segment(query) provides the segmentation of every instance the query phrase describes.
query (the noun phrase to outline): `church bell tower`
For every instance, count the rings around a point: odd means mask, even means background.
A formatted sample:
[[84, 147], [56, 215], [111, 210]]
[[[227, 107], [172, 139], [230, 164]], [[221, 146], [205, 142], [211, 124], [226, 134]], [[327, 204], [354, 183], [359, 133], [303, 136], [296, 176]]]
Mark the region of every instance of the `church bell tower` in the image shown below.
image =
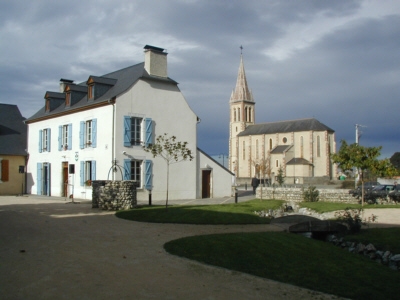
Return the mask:
[[[237, 175], [239, 148], [237, 137], [239, 133], [246, 129], [247, 126], [255, 124], [255, 103], [251, 92], [248, 86], [243, 61], [243, 54], [241, 52], [239, 69], [235, 88], [232, 92], [230, 99], [230, 128], [229, 151], [229, 169]], [[240, 46], [241, 50], [244, 48]]]

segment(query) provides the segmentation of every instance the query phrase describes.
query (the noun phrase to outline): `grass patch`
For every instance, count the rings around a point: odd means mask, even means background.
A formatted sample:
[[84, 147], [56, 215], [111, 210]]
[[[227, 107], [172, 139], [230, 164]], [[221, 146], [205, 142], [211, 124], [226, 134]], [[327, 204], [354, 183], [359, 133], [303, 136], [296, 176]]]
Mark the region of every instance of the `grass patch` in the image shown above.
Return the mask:
[[254, 211], [258, 211], [279, 208], [283, 203], [283, 201], [275, 200], [253, 200], [234, 204], [210, 205], [176, 206], [169, 206], [167, 211], [164, 206], [139, 207], [135, 209], [120, 211], [116, 212], [117, 217], [129, 220], [135, 221], [159, 223], [201, 224], [270, 224], [270, 218], [262, 218], [254, 214]]
[[320, 213], [329, 212], [340, 210], [343, 210], [347, 208], [356, 209], [362, 208], [367, 210], [368, 209], [374, 209], [378, 208], [382, 209], [389, 208], [400, 208], [400, 205], [369, 205], [367, 204], [363, 206], [360, 204], [337, 203], [331, 202], [300, 202], [300, 206], [308, 208]]
[[268, 232], [266, 233], [245, 233], [223, 234], [187, 237], [166, 243], [164, 247], [170, 253], [208, 264], [246, 273], [319, 291], [353, 299], [397, 299], [400, 292], [400, 273], [378, 264], [364, 257], [349, 253], [339, 248], [323, 242], [305, 238], [294, 234]]
[[358, 234], [350, 235], [346, 235], [344, 238], [345, 240], [350, 241], [360, 242], [364, 244], [372, 243], [377, 249], [382, 250], [386, 250], [390, 251], [395, 254], [400, 254], [400, 238], [399, 240], [400, 232], [400, 227], [394, 227], [392, 228], [376, 228], [362, 229]]

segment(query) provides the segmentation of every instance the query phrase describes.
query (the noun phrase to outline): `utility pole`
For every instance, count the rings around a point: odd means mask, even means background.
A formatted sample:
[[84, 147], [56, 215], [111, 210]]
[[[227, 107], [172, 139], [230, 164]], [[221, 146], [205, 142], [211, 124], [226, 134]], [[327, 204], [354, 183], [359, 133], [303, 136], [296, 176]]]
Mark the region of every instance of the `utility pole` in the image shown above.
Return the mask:
[[355, 124], [355, 143], [358, 144], [359, 142], [360, 136], [361, 138], [362, 132], [358, 129], [361, 127], [367, 127], [359, 124]]

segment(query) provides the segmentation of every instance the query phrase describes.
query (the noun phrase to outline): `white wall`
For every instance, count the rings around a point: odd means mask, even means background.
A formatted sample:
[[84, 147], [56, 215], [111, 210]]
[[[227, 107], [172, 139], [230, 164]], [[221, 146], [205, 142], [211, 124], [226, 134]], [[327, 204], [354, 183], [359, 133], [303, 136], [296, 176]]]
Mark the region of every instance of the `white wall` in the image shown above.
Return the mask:
[[[116, 115], [115, 124], [117, 129], [116, 134], [116, 157], [118, 161], [123, 162], [123, 160], [128, 158], [149, 159], [153, 160], [153, 182], [152, 199], [157, 200], [161, 200], [165, 199], [167, 186], [166, 163], [162, 158], [153, 158], [151, 154], [146, 152], [139, 146], [123, 147], [123, 116], [139, 116], [145, 118], [152, 118], [153, 122], [153, 138], [166, 133], [170, 136], [175, 135], [178, 141], [187, 142], [193, 156], [196, 156], [197, 142], [197, 117], [188, 105], [179, 89], [175, 86], [161, 82], [139, 80], [129, 91], [117, 98], [116, 107]], [[197, 181], [196, 158], [192, 161], [185, 161], [171, 165], [169, 179], [169, 199], [192, 199], [196, 198], [196, 185]], [[139, 200], [144, 200], [148, 199], [148, 191], [140, 189], [137, 194]], [[122, 153], [126, 150], [126, 156]]]
[[[112, 160], [112, 105], [105, 106], [93, 109], [29, 124], [28, 149], [29, 157], [27, 169], [28, 177], [28, 193], [37, 194], [37, 162], [44, 162], [51, 163], [51, 196], [62, 196], [63, 191], [62, 172], [62, 163], [75, 164], [75, 175], [69, 174], [69, 182], [74, 188], [74, 198], [91, 199], [91, 187], [80, 186], [80, 161], [96, 160], [96, 179], [104, 179], [110, 169]], [[80, 149], [79, 141], [80, 121], [86, 121], [97, 117], [97, 148], [90, 148]], [[64, 125], [72, 123], [72, 150], [66, 150], [58, 151], [58, 145], [59, 125]], [[51, 128], [51, 147], [50, 152], [45, 152], [39, 153], [39, 131], [47, 128]], [[72, 192], [71, 187], [69, 193]]]
[[211, 190], [210, 197], [213, 198], [224, 197], [231, 196], [232, 190], [232, 184], [234, 181], [234, 175], [226, 169], [224, 168], [212, 159], [203, 153], [199, 151], [197, 151], [198, 160], [199, 166], [198, 170], [199, 174], [198, 183], [198, 189], [199, 197], [201, 197], [202, 187], [202, 170], [211, 170]]

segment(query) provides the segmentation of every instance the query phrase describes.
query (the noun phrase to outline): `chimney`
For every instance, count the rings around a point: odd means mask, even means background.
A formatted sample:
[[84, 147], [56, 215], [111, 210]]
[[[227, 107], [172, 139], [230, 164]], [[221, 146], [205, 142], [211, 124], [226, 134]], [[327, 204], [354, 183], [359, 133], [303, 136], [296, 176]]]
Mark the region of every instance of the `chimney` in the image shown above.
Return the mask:
[[60, 81], [60, 92], [63, 93], [64, 93], [64, 91], [66, 87], [68, 84], [72, 84], [73, 82], [73, 80], [65, 79], [61, 78]]
[[164, 49], [148, 45], [147, 44], [144, 48], [145, 56], [145, 69], [148, 73], [148, 74], [153, 76], [164, 77], [164, 78], [168, 77], [167, 70], [167, 54], [169, 53], [164, 52]]

